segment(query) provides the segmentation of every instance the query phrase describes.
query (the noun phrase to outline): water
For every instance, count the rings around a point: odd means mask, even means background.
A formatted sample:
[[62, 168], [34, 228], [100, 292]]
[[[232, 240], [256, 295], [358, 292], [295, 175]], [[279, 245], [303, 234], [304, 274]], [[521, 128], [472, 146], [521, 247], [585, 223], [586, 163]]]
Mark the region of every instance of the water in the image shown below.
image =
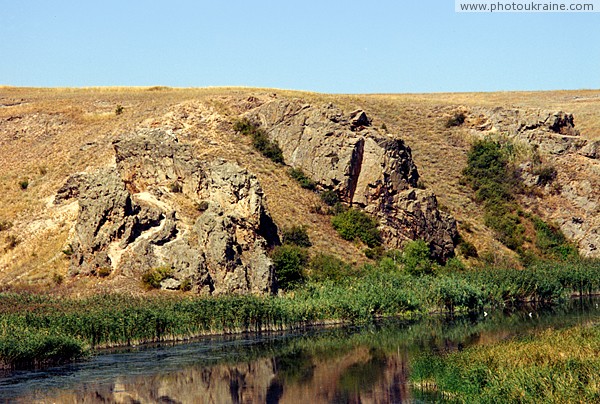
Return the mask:
[[543, 310], [528, 308], [510, 313], [495, 312], [490, 314], [452, 319], [437, 317], [418, 322], [387, 321], [364, 327], [348, 327], [332, 329], [313, 329], [295, 333], [205, 338], [186, 344], [166, 344], [105, 352], [83, 362], [41, 370], [15, 371], [0, 374], [0, 401], [19, 402], [83, 402], [87, 403], [106, 402], [129, 403], [137, 402], [190, 403], [302, 403], [417, 402], [424, 399], [419, 391], [412, 391], [408, 382], [411, 358], [426, 353], [460, 349], [474, 344], [491, 343], [535, 330], [600, 320], [599, 300], [572, 301], [568, 306]]

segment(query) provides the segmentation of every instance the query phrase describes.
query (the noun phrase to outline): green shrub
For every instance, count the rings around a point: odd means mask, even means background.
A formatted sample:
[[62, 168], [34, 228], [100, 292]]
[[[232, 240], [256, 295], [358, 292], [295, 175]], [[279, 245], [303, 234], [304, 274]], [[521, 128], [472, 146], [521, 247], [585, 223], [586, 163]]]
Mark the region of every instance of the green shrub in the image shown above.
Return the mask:
[[464, 240], [463, 240], [459, 243], [458, 248], [459, 252], [463, 257], [468, 258], [478, 258], [478, 252], [475, 246], [475, 245], [468, 241]]
[[169, 267], [163, 266], [161, 267], [154, 268], [145, 272], [142, 276], [142, 282], [150, 288], [161, 288], [161, 282], [166, 279], [172, 277], [172, 269]]
[[190, 278], [185, 278], [181, 283], [179, 289], [184, 292], [189, 291], [192, 289], [192, 282]]
[[323, 202], [324, 203], [329, 206], [335, 206], [338, 202], [339, 204], [339, 199], [338, 195], [335, 191], [331, 190], [326, 190], [320, 194], [320, 197]]
[[532, 220], [536, 231], [536, 245], [546, 257], [555, 259], [564, 260], [574, 259], [578, 258], [578, 251], [576, 247], [568, 241], [558, 226], [547, 223], [535, 216]]
[[367, 258], [374, 260], [378, 260], [382, 258], [384, 256], [385, 250], [383, 246], [375, 246], [377, 247], [365, 249], [364, 253]]
[[333, 281], [340, 281], [353, 274], [351, 266], [336, 256], [320, 253], [311, 259], [310, 266], [310, 276], [311, 280], [318, 281], [332, 280]]
[[512, 147], [508, 145], [503, 146], [498, 142], [483, 140], [475, 143], [468, 154], [468, 166], [462, 171], [466, 181], [476, 192], [476, 199], [484, 204], [485, 212], [484, 219], [486, 226], [494, 230], [496, 238], [511, 249], [516, 250], [522, 246], [524, 241], [523, 235], [525, 230], [517, 213], [518, 207], [513, 201], [515, 192], [519, 192], [522, 186], [517, 177], [514, 169], [509, 163], [508, 150]]
[[19, 182], [19, 186], [21, 190], [27, 190], [29, 185], [29, 181], [28, 179], [24, 179], [20, 181]]
[[332, 218], [332, 224], [334, 228], [340, 235], [343, 239], [351, 241], [359, 239], [365, 243], [368, 247], [372, 248], [381, 244], [381, 236], [377, 227], [378, 225], [376, 220], [364, 212], [354, 209], [348, 209], [347, 211], [339, 213]]
[[124, 112], [124, 108], [121, 104], [117, 104], [117, 105], [115, 109], [115, 113], [116, 115], [120, 115]]
[[488, 210], [484, 215], [484, 223], [495, 232], [496, 238], [510, 249], [516, 250], [523, 245], [524, 240], [523, 235], [525, 230], [517, 214], [492, 210]]
[[301, 247], [311, 247], [313, 243], [311, 243], [305, 226], [293, 226], [290, 228], [284, 228], [282, 232], [283, 234], [283, 243], [292, 244]]
[[444, 269], [449, 272], [460, 272], [465, 270], [466, 268], [462, 261], [458, 258], [455, 257], [448, 259], [444, 266]]
[[284, 290], [290, 290], [295, 288], [304, 283], [305, 277], [305, 269], [309, 261], [308, 253], [302, 248], [295, 245], [285, 244], [275, 248], [271, 257], [274, 263], [275, 271], [278, 287]]
[[503, 152], [501, 143], [485, 140], [475, 142], [468, 154], [467, 167], [463, 170], [463, 174], [467, 182], [476, 191], [483, 187], [480, 197], [481, 200], [496, 199], [505, 200], [510, 198], [511, 192], [509, 188], [509, 179], [507, 173], [509, 170], [507, 155]]
[[434, 265], [433, 261], [431, 259], [430, 249], [428, 243], [423, 240], [415, 240], [407, 243], [403, 251], [403, 261], [405, 269], [409, 274], [419, 276], [433, 273]]
[[348, 211], [349, 208], [344, 204], [340, 202], [336, 202], [330, 209], [329, 208], [327, 213], [331, 215], [338, 215]]
[[310, 178], [300, 169], [291, 168], [288, 170], [288, 174], [299, 183], [302, 188], [310, 190], [315, 190], [317, 183]]
[[266, 157], [276, 163], [283, 164], [284, 160], [282, 151], [277, 143], [270, 140], [265, 131], [247, 119], [241, 119], [243, 120], [236, 121], [233, 126], [236, 131], [245, 135], [251, 136], [254, 148], [260, 152]]
[[257, 129], [257, 125], [256, 125], [249, 120], [247, 119], [241, 119], [234, 122], [233, 127], [235, 131], [243, 134], [244, 135], [250, 135]]

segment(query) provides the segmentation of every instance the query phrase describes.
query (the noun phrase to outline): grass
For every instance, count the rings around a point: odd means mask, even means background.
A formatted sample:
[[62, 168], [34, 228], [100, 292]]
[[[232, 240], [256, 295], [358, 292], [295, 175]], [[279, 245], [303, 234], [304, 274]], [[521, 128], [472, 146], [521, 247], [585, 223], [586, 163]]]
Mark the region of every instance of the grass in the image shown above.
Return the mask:
[[596, 261], [555, 268], [548, 266], [525, 270], [495, 270], [446, 274], [440, 273], [436, 276], [411, 276], [387, 257], [376, 266], [366, 265], [348, 272], [345, 277], [332, 279], [325, 277], [319, 282], [311, 281], [291, 292], [276, 296], [185, 297], [173, 295], [146, 297], [110, 294], [81, 299], [52, 297], [47, 295], [6, 293], [0, 295], [0, 360], [4, 366], [18, 366], [71, 360], [99, 347], [191, 338], [200, 335], [220, 333], [254, 332], [300, 328], [310, 325], [336, 322], [365, 324], [384, 317], [420, 317], [433, 311], [464, 312], [489, 307], [501, 308], [527, 301], [556, 302], [568, 295], [570, 291], [589, 293], [600, 290], [600, 264]]
[[489, 346], [484, 345], [471, 347], [463, 351], [440, 356], [429, 355], [414, 362], [411, 378], [414, 382], [422, 386], [427, 383], [434, 387], [445, 400], [451, 402], [463, 402], [496, 403], [500, 402], [539, 403], [600, 402], [600, 324], [592, 323], [558, 330], [550, 329]]

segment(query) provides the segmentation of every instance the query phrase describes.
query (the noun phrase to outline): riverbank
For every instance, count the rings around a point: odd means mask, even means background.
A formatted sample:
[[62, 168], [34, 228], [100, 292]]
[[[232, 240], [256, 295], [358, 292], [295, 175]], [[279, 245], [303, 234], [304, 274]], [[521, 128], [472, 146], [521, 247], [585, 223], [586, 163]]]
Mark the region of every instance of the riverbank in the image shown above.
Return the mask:
[[203, 337], [185, 342], [163, 342], [134, 347], [103, 349], [84, 361], [41, 369], [19, 370], [0, 372], [0, 398], [20, 402], [128, 402], [130, 397], [143, 402], [156, 402], [158, 397], [169, 398], [171, 402], [202, 402], [214, 396], [216, 401], [232, 401], [230, 386], [235, 386], [234, 397], [243, 397], [239, 401], [265, 402], [265, 397], [273, 397], [273, 392], [285, 391], [279, 402], [296, 402], [298, 397], [306, 397], [309, 402], [390, 402], [436, 401], [422, 396], [420, 386], [410, 381], [414, 360], [426, 355], [458, 351], [472, 346], [497, 344], [510, 338], [540, 333], [548, 329], [562, 329], [600, 319], [600, 310], [596, 308], [597, 298], [568, 300], [563, 304], [543, 308], [527, 305], [514, 309], [489, 311], [487, 316], [482, 313], [459, 314], [454, 316], [434, 315], [418, 320], [387, 319], [357, 326], [310, 327], [302, 330]]
[[553, 303], [565, 299], [573, 293], [590, 294], [600, 290], [600, 264], [594, 261], [582, 261], [577, 264], [543, 264], [524, 270], [504, 270], [496, 269], [447, 273], [440, 273], [435, 276], [412, 276], [383, 260], [378, 266], [342, 280], [306, 284], [296, 290], [276, 296], [238, 296], [200, 297], [183, 294], [148, 297], [117, 295], [103, 295], [84, 299], [64, 298], [47, 295], [0, 293], [0, 362], [3, 367], [29, 367], [80, 359], [102, 347], [135, 345], [150, 342], [187, 339], [203, 335], [297, 329], [313, 325], [337, 323], [367, 323], [383, 317], [419, 318], [431, 312], [458, 312], [500, 309], [527, 301]]
[[600, 402], [600, 325], [597, 321], [561, 329], [547, 329], [541, 332], [531, 332], [526, 335], [499, 342], [492, 345], [480, 345], [444, 355], [425, 355], [413, 362], [411, 379], [416, 387], [442, 397], [446, 402], [463, 402], [494, 403], [501, 397], [503, 401], [527, 403], [550, 402], [562, 403], [573, 402]]

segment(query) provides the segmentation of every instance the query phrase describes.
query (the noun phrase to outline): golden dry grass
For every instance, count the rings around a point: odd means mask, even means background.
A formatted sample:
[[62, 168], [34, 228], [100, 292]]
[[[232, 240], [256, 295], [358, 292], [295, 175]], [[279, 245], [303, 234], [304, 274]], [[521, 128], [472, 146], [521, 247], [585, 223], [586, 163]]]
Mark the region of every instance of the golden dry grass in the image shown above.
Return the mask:
[[[445, 119], [458, 108], [475, 106], [529, 108], [566, 111], [574, 114], [577, 127], [587, 139], [600, 139], [600, 90], [575, 91], [437, 94], [331, 95], [283, 90], [243, 88], [179, 88], [157, 87], [61, 88], [57, 89], [0, 87], [0, 219], [12, 222], [14, 228], [0, 232], [0, 284], [25, 282], [45, 282], [52, 285], [52, 273], [66, 273], [68, 262], [60, 251], [68, 241], [69, 226], [60, 223], [65, 217], [53, 217], [47, 209], [48, 201], [68, 176], [73, 173], [111, 164], [113, 155], [111, 143], [121, 134], [142, 127], [166, 127], [175, 130], [179, 137], [195, 145], [201, 158], [219, 157], [235, 161], [257, 175], [265, 192], [271, 212], [279, 226], [306, 224], [314, 246], [313, 250], [335, 254], [349, 261], [364, 261], [361, 247], [340, 239], [329, 224], [329, 217], [311, 212], [310, 207], [320, 203], [316, 195], [299, 187], [287, 174], [285, 168], [276, 165], [254, 151], [249, 140], [237, 135], [230, 124], [238, 115], [254, 105], [252, 97], [265, 100], [275, 96], [303, 98], [309, 102], [333, 102], [347, 111], [362, 107], [371, 116], [376, 127], [386, 126], [389, 133], [402, 138], [411, 148], [425, 186], [435, 192], [441, 205], [457, 218], [460, 228], [470, 228], [471, 232], [463, 231], [463, 235], [481, 250], [497, 250], [499, 246], [483, 223], [481, 208], [472, 201], [472, 191], [458, 183], [469, 146], [469, 139], [465, 129], [444, 127]], [[6, 251], [8, 235], [13, 235], [22, 241], [14, 248]], [[121, 279], [108, 279], [116, 285], [129, 284]], [[22, 190], [19, 182], [29, 180], [28, 189]], [[115, 114], [116, 105], [124, 106], [123, 114]], [[48, 232], [42, 229], [47, 223], [52, 223]]]

